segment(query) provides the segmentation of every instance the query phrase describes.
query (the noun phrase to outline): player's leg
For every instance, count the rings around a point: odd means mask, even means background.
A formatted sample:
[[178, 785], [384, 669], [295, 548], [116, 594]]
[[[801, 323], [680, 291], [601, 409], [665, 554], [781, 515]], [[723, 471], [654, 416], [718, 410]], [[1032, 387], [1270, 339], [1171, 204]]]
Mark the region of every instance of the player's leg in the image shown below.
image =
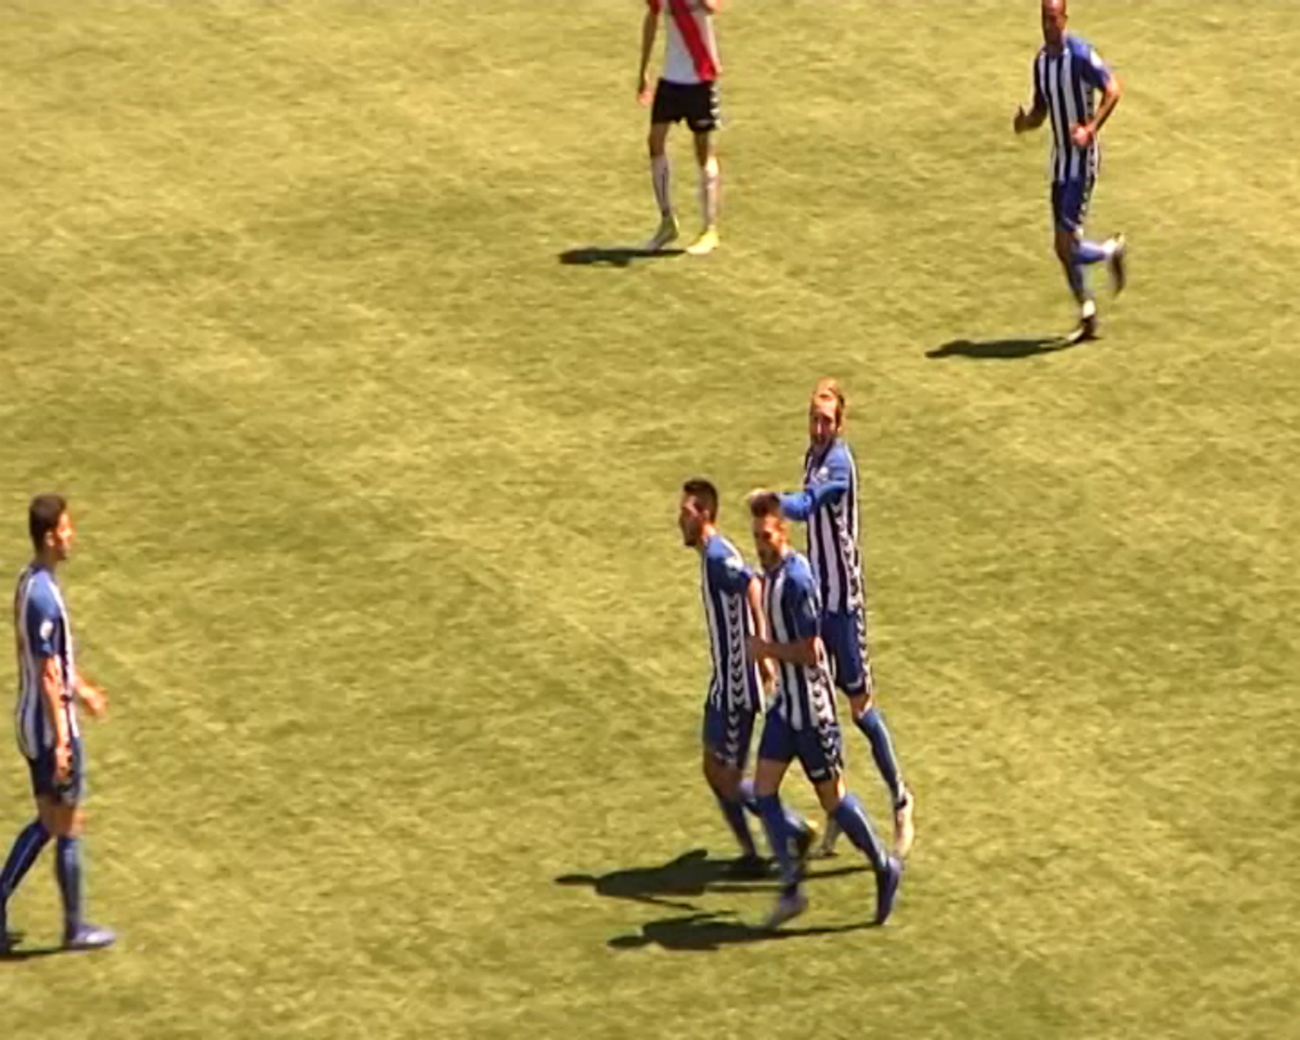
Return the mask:
[[699, 188], [702, 222], [702, 232], [687, 250], [690, 255], [704, 255], [714, 250], [719, 243], [718, 224], [720, 200], [720, 167], [714, 140], [715, 132], [721, 125], [717, 102], [717, 88], [715, 83], [702, 83], [692, 86], [690, 110], [685, 119], [694, 136], [695, 155], [699, 169]]
[[84, 831], [84, 814], [81, 805], [84, 793], [84, 760], [80, 740], [73, 740], [72, 776], [70, 780], [38, 794], [38, 810], [42, 825], [56, 839], [56, 875], [64, 910], [64, 947], [68, 949], [94, 949], [109, 946], [116, 940], [112, 931], [88, 923], [85, 918], [83, 904], [82, 836]]
[[[914, 839], [914, 797], [904, 782], [891, 734], [874, 700], [874, 681], [866, 646], [865, 612], [860, 609], [851, 612], [826, 615], [824, 626], [824, 638], [836, 683], [849, 699], [853, 722], [868, 741], [875, 764], [889, 791], [895, 821], [895, 848], [898, 855], [906, 855]], [[838, 829], [833, 819], [829, 819], [822, 852], [828, 856], [833, 849], [835, 833]]]
[[770, 712], [766, 717], [758, 755], [754, 783], [758, 806], [771, 848], [778, 864], [781, 880], [781, 889], [776, 906], [766, 921], [766, 927], [773, 928], [801, 913], [806, 907], [806, 899], [800, 890], [801, 871], [794, 849], [794, 842], [779, 795], [780, 785], [795, 754], [794, 736], [786, 720], [776, 712]]
[[39, 816], [19, 832], [0, 871], [0, 952], [8, 951], [13, 940], [8, 927], [7, 907], [8, 902], [49, 841], [51, 836]]
[[1097, 313], [1095, 299], [1088, 285], [1086, 270], [1090, 265], [1111, 260], [1122, 248], [1122, 243], [1114, 239], [1101, 243], [1085, 239], [1083, 230], [1094, 180], [1089, 178], [1073, 180], [1053, 185], [1054, 233], [1054, 250], [1063, 268], [1071, 291], [1080, 307], [1080, 335], [1086, 339], [1094, 337], [1097, 331]]
[[678, 225], [672, 208], [670, 185], [670, 163], [667, 151], [667, 140], [670, 126], [682, 118], [673, 85], [659, 80], [652, 105], [651, 124], [647, 140], [653, 192], [660, 215], [660, 224], [656, 233], [646, 245], [648, 251], [660, 251], [678, 237]]
[[767, 866], [758, 855], [750, 832], [741, 790], [744, 763], [752, 736], [753, 712], [730, 712], [710, 699], [705, 706], [702, 737], [703, 754], [702, 761], [704, 775], [726, 822], [741, 849], [741, 857], [732, 864], [731, 873], [742, 876], [762, 876]]
[[876, 833], [861, 803], [847, 791], [843, 778], [842, 735], [837, 721], [831, 717], [813, 724], [798, 735], [797, 752], [806, 775], [813, 785], [823, 809], [869, 861], [877, 879], [877, 894], [876, 923], [883, 923], [891, 911], [902, 873], [901, 860], [889, 855]]

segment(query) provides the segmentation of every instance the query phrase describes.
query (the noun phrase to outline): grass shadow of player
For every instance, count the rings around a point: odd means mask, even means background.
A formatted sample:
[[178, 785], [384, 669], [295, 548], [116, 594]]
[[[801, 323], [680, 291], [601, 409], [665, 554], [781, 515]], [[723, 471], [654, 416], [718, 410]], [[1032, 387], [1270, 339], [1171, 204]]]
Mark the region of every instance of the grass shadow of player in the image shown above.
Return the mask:
[[865, 922], [850, 925], [785, 928], [774, 930], [751, 926], [735, 920], [723, 919], [733, 917], [733, 911], [722, 914], [697, 912], [687, 916], [649, 922], [641, 927], [640, 932], [613, 937], [607, 944], [611, 949], [621, 950], [640, 949], [654, 945], [673, 951], [715, 952], [726, 946], [839, 934], [872, 928], [873, 924]]
[[627, 267], [638, 261], [672, 258], [684, 255], [684, 249], [649, 250], [629, 247], [608, 247], [591, 246], [566, 250], [558, 255], [560, 263], [565, 265]]
[[925, 356], [931, 359], [943, 359], [955, 356], [983, 360], [1007, 360], [1020, 359], [1057, 352], [1079, 345], [1083, 340], [1074, 335], [1064, 336], [1007, 338], [978, 341], [966, 339], [953, 340], [927, 352]]
[[62, 946], [36, 947], [24, 949], [18, 947], [24, 937], [21, 932], [8, 932], [9, 949], [0, 950], [0, 963], [26, 961], [36, 958], [50, 956], [65, 952]]
[[[707, 850], [702, 848], [688, 851], [661, 865], [619, 869], [602, 875], [568, 874], [555, 878], [557, 884], [571, 886], [589, 886], [602, 896], [695, 912], [699, 909], [686, 898], [701, 897], [713, 886], [723, 886], [730, 892], [751, 892], [774, 891], [777, 885], [775, 875], [771, 881], [737, 881], [729, 875], [730, 860], [710, 859]], [[867, 869], [865, 864], [807, 873], [805, 880], [811, 881], [861, 872]]]

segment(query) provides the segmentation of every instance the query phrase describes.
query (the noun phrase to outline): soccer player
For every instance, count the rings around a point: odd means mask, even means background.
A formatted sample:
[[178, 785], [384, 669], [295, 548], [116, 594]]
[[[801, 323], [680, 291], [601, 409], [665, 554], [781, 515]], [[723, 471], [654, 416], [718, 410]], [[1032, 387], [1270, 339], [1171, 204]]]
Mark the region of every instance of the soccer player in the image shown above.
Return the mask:
[[91, 949], [109, 946], [116, 940], [112, 931], [87, 923], [83, 914], [81, 848], [85, 763], [74, 698], [79, 698], [93, 716], [102, 716], [106, 709], [105, 693], [88, 683], [76, 668], [69, 620], [56, 576], [57, 566], [68, 558], [75, 534], [64, 498], [41, 494], [29, 506], [29, 530], [35, 553], [33, 561], [20, 573], [14, 604], [14, 618], [20, 684], [16, 716], [18, 744], [30, 770], [38, 816], [19, 834], [0, 873], [0, 952], [10, 947], [6, 913], [8, 901], [51, 837], [55, 838], [57, 879], [64, 910], [63, 946], [68, 949]]
[[[712, 482], [695, 478], [683, 484], [678, 521], [684, 544], [698, 551], [701, 559], [701, 589], [709, 638], [712, 671], [705, 707], [703, 727], [703, 773], [743, 853], [730, 870], [735, 877], [756, 878], [766, 876], [767, 865], [757, 853], [745, 817], [746, 809], [757, 815], [758, 807], [752, 784], [742, 778], [761, 704], [760, 668], [750, 654], [749, 638], [762, 631], [761, 580], [752, 572], [735, 546], [718, 532], [718, 493]], [[816, 832], [796, 811], [788, 810], [786, 824], [796, 846], [796, 858], [802, 862], [813, 843]], [[775, 671], [769, 662], [765, 668], [769, 682]]]
[[[889, 731], [875, 702], [873, 676], [866, 644], [865, 584], [859, 545], [859, 512], [857, 471], [851, 449], [843, 437], [846, 400], [836, 380], [825, 378], [816, 385], [809, 406], [809, 446], [804, 459], [804, 490], [779, 496], [784, 518], [807, 523], [808, 558], [818, 584], [823, 613], [821, 635], [829, 656], [835, 683], [848, 697], [854, 722], [869, 741], [874, 761], [889, 790], [894, 810], [895, 854], [905, 858], [913, 844], [915, 797], [904, 783]], [[830, 819], [820, 853], [830, 855], [839, 831]]]
[[[665, 149], [670, 126], [684, 120], [693, 134], [699, 168], [703, 231], [685, 252], [703, 256], [717, 247], [720, 172], [712, 135], [720, 125], [716, 87], [720, 66], [712, 20], [721, 0], [646, 0], [638, 82], [638, 102], [652, 105], [651, 126], [648, 139], [653, 190], [661, 215], [660, 227], [645, 248], [659, 252], [678, 238], [679, 226], [672, 207], [670, 191], [670, 163]], [[666, 37], [663, 74], [652, 94], [648, 70], [661, 13], [665, 24]]]
[[[1108, 263], [1116, 295], [1126, 284], [1126, 243], [1122, 234], [1100, 243], [1082, 237], [1087, 210], [1100, 165], [1099, 134], [1121, 98], [1121, 84], [1088, 42], [1067, 33], [1067, 0], [1042, 0], [1041, 15], [1045, 44], [1035, 58], [1033, 70], [1034, 98], [1030, 111], [1018, 108], [1012, 124], [1017, 135], [1038, 128], [1050, 117], [1053, 137], [1051, 201], [1054, 223], [1054, 248], [1081, 313], [1076, 339], [1088, 340], [1097, 336], [1097, 307], [1086, 278], [1086, 266], [1103, 261]], [[1095, 92], [1101, 92], [1101, 104], [1095, 107]]]
[[859, 801], [846, 789], [842, 773], [841, 736], [835, 709], [834, 689], [825, 647], [819, 633], [823, 621], [817, 583], [807, 560], [790, 546], [778, 494], [758, 490], [749, 499], [755, 544], [765, 572], [764, 609], [770, 639], [759, 635], [751, 639], [753, 657], [778, 664], [775, 700], [765, 718], [754, 782], [760, 811], [782, 872], [782, 892], [766, 926], [772, 929], [805, 911], [808, 903], [800, 888], [800, 873], [792, 858], [779, 788], [790, 763], [797, 756], [825, 811], [869, 860], [877, 879], [876, 923], [884, 923], [890, 914], [902, 876], [902, 862], [885, 851]]

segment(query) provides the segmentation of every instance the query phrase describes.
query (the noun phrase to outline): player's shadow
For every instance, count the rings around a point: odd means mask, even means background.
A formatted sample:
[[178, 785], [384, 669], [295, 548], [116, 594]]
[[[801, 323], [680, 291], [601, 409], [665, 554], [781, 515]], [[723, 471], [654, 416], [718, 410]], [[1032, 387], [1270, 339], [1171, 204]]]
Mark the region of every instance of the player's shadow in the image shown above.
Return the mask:
[[61, 946], [37, 947], [25, 949], [17, 948], [24, 936], [21, 932], [9, 932], [8, 936], [10, 947], [7, 951], [0, 952], [0, 963], [8, 962], [19, 962], [54, 955], [65, 952]]
[[721, 914], [700, 912], [681, 917], [653, 921], [643, 925], [640, 932], [613, 937], [607, 944], [611, 949], [622, 950], [640, 949], [654, 945], [674, 951], [715, 952], [725, 946], [839, 934], [872, 928], [872, 924], [867, 922], [849, 925], [784, 928], [773, 930], [750, 926], [738, 921], [725, 919], [733, 916], [733, 911]]
[[589, 266], [607, 266], [625, 268], [639, 261], [673, 258], [684, 254], [684, 249], [666, 249], [655, 251], [638, 248], [590, 246], [566, 250], [558, 255], [560, 263], [566, 265]]
[[1009, 360], [1020, 359], [1057, 352], [1076, 346], [1080, 341], [1073, 337], [1052, 336], [1048, 337], [1029, 337], [996, 339], [977, 341], [966, 339], [956, 339], [928, 351], [925, 356], [931, 359], [944, 359], [952, 357], [960, 357], [983, 360]]
[[[557, 884], [571, 886], [589, 886], [602, 896], [695, 912], [699, 909], [686, 900], [690, 897], [702, 897], [711, 887], [720, 886], [731, 892], [775, 891], [778, 883], [774, 874], [770, 881], [752, 881], [734, 880], [729, 873], [730, 860], [709, 859], [707, 849], [693, 849], [659, 866], [618, 869], [602, 875], [568, 874], [555, 878]], [[860, 872], [868, 868], [863, 864], [807, 873], [805, 881], [813, 881]]]

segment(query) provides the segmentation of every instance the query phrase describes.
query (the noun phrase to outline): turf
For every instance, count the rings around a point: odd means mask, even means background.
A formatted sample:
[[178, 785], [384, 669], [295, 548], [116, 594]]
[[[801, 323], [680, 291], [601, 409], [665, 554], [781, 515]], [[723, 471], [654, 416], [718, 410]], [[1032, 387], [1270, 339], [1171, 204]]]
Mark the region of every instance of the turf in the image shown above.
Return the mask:
[[[564, 264], [564, 253], [633, 244], [654, 228], [634, 81], [638, 4], [271, 2], [3, 2], [0, 74], [0, 513], [0, 564], [22, 566], [26, 497], [49, 486], [70, 494], [82, 541], [65, 579], [85, 667], [109, 688], [113, 718], [92, 730], [91, 910], [124, 937], [111, 954], [0, 962], [0, 1036], [81, 1038], [896, 1036], [974, 1038], [1278, 1038], [1300, 1017], [1300, 772], [1297, 763], [1300, 388], [1292, 247], [1300, 234], [1295, 5], [1259, 0], [1245, 17], [1207, 3], [1077, 1], [1073, 18], [1125, 78], [1091, 225], [1128, 232], [1134, 249], [1130, 291], [1103, 307], [1104, 340], [1064, 351], [1040, 348], [1073, 317], [1050, 251], [1043, 142], [1009, 133], [1039, 37], [1034, 4], [738, 0], [719, 22], [725, 68], [724, 247], [711, 258]], [[724, 487], [724, 526], [743, 539], [740, 497], [753, 485], [797, 482], [807, 390], [826, 372], [844, 380], [862, 473], [873, 646], [883, 703], [919, 800], [919, 838], [896, 921], [866, 930], [873, 885], [845, 851], [810, 884], [813, 909], [778, 939], [750, 931], [773, 892], [716, 883], [730, 844], [698, 777], [698, 719], [706, 668], [695, 564], [673, 528], [679, 481], [704, 472]], [[56, 938], [57, 905], [45, 862], [15, 900], [12, 917], [38, 951]], [[29, 817], [26, 777], [14, 754], [0, 772], [0, 844]], [[848, 734], [851, 780], [880, 819], [885, 803], [862, 739]], [[675, 193], [693, 228], [695, 180], [678, 134]]]

